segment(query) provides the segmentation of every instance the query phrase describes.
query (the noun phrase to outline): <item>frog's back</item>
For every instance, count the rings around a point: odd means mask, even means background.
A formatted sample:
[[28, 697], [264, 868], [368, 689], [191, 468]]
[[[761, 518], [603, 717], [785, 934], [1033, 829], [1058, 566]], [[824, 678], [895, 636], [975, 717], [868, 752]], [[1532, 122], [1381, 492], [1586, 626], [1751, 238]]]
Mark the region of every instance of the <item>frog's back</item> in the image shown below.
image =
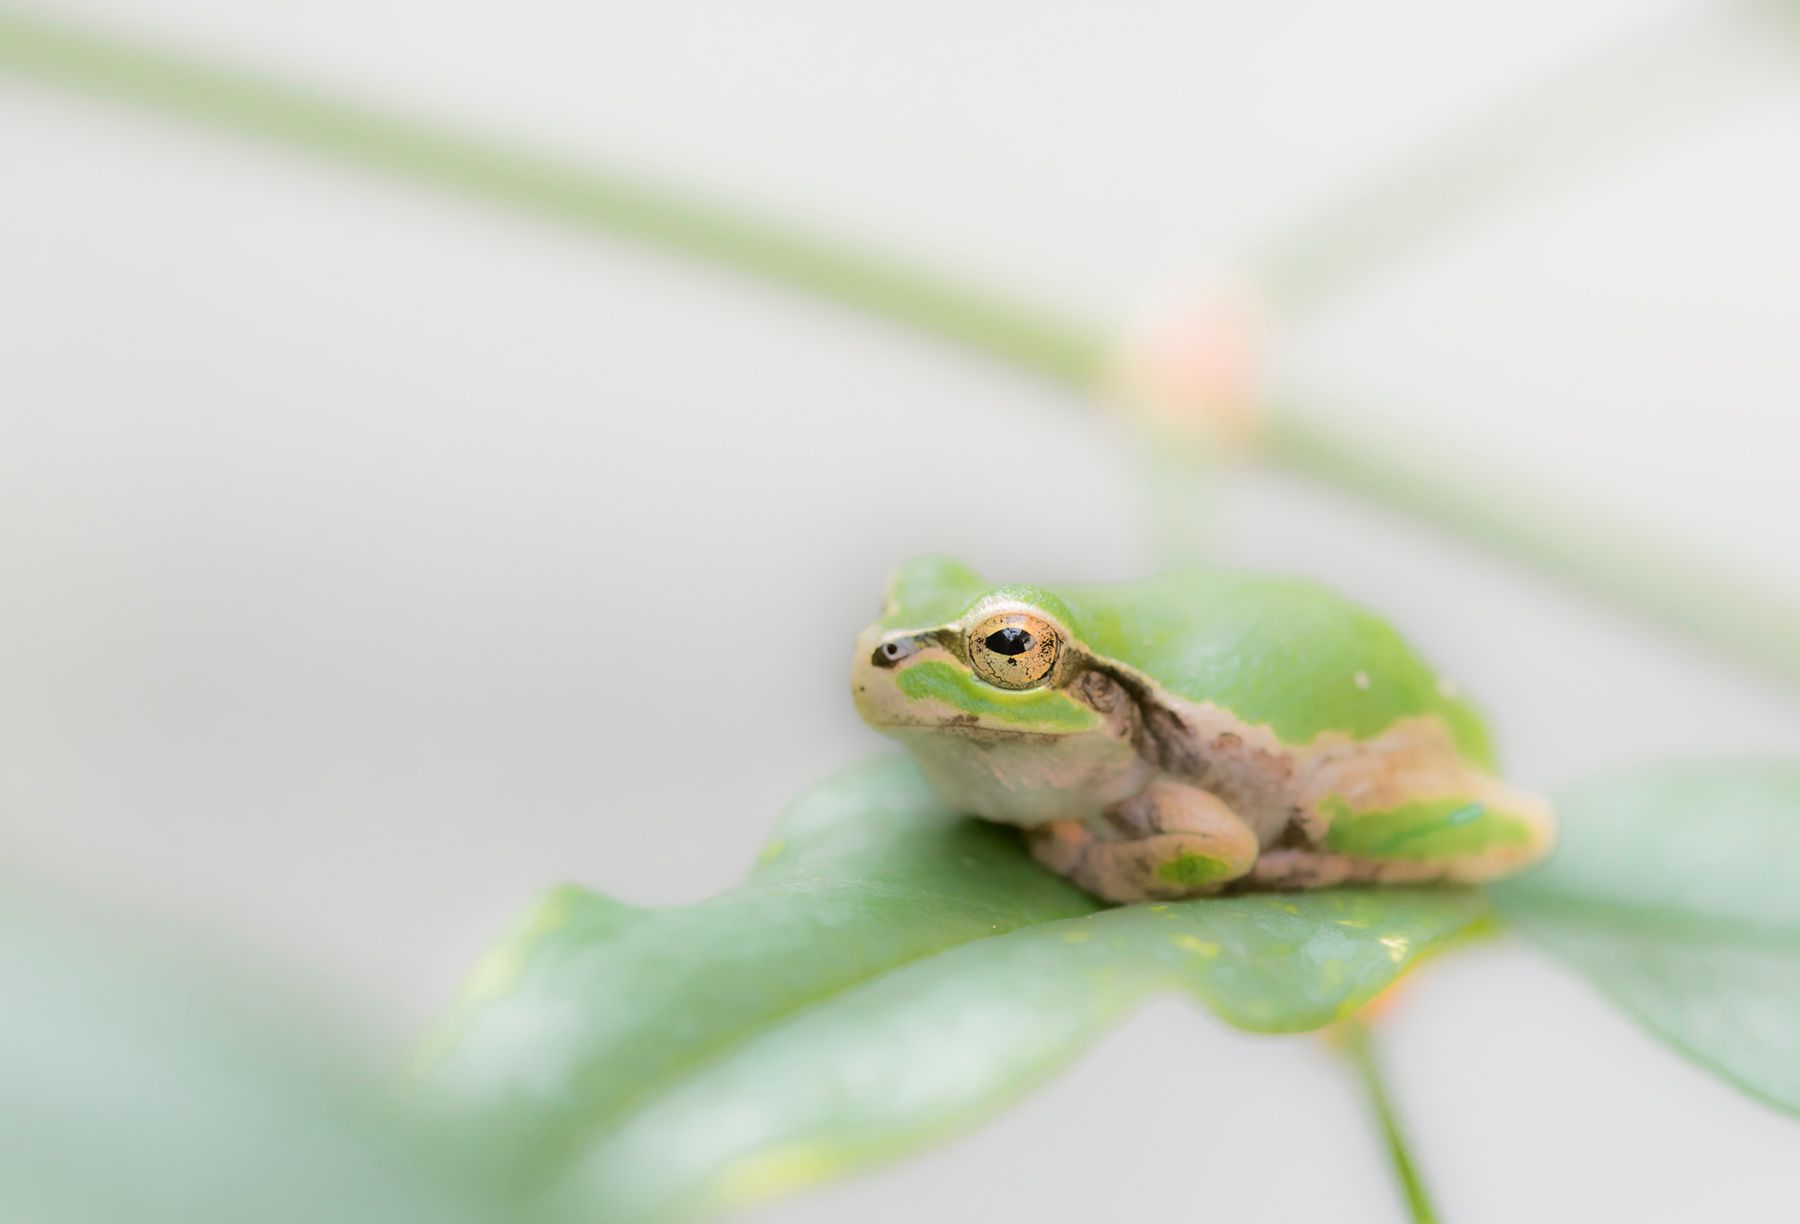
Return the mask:
[[1057, 591], [1076, 623], [1071, 627], [1095, 654], [1143, 675], [1177, 698], [1220, 706], [1249, 723], [1266, 725], [1286, 744], [1307, 744], [1326, 731], [1346, 732], [1359, 739], [1374, 736], [1403, 719], [1435, 716], [1442, 719], [1464, 757], [1490, 767], [1490, 752], [1481, 720], [1382, 618], [1307, 580], [1225, 570], [1179, 571], [1137, 583], [1068, 588]]

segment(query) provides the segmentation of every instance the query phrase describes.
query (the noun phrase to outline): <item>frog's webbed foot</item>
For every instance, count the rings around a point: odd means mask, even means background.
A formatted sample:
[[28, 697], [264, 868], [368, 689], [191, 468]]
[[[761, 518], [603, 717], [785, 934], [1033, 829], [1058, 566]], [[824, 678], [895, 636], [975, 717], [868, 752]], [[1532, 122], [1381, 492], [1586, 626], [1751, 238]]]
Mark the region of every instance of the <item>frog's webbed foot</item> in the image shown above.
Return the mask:
[[1031, 830], [1031, 849], [1038, 860], [1100, 898], [1119, 903], [1187, 897], [1209, 893], [1246, 874], [1257, 860], [1257, 836], [1227, 805], [1207, 791], [1162, 778], [1135, 796], [1109, 807], [1098, 820], [1053, 822]]

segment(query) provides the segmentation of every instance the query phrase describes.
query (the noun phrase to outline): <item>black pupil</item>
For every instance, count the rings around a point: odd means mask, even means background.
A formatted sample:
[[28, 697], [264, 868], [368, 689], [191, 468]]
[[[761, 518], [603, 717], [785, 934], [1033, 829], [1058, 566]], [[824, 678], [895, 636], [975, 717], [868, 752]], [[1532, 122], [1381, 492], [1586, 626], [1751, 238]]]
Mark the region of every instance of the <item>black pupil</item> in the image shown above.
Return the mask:
[[1007, 627], [995, 631], [986, 638], [984, 644], [992, 652], [1005, 656], [1016, 656], [1030, 651], [1035, 646], [1035, 640], [1029, 632], [1015, 627]]

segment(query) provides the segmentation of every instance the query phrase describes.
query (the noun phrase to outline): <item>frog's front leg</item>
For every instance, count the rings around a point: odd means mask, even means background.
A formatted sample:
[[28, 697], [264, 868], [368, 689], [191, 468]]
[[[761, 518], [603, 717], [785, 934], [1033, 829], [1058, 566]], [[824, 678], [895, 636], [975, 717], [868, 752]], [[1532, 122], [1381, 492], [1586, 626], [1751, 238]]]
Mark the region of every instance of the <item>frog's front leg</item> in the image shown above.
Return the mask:
[[1133, 797], [1108, 807], [1097, 819], [1053, 822], [1032, 830], [1030, 842], [1033, 853], [1044, 864], [1096, 896], [1119, 903], [1187, 897], [1211, 892], [1248, 872], [1257, 860], [1258, 842], [1256, 835], [1226, 804], [1206, 790], [1161, 777]]

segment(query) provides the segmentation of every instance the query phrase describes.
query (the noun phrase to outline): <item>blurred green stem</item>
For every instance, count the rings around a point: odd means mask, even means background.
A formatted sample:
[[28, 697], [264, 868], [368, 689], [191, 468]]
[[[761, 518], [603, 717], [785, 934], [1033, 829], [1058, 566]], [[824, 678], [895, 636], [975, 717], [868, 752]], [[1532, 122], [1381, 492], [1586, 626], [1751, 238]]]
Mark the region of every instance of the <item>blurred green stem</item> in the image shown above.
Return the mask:
[[1750, 584], [1728, 571], [1627, 530], [1525, 481], [1445, 456], [1431, 456], [1362, 422], [1350, 434], [1312, 418], [1286, 412], [1269, 414], [1263, 439], [1265, 457], [1282, 467], [1475, 542], [1653, 622], [1707, 644], [1745, 664], [1761, 676], [1800, 690], [1800, 609], [1773, 592]]
[[[1108, 332], [987, 290], [614, 173], [578, 167], [433, 125], [365, 109], [300, 89], [46, 20], [0, 11], [0, 69], [356, 164], [596, 233], [637, 240], [845, 304], [1088, 395], [1103, 393], [1114, 352]], [[1440, 461], [1429, 463], [1362, 427], [1342, 435], [1278, 406], [1267, 418], [1266, 460], [1460, 534], [1726, 651], [1800, 689], [1800, 612], [1773, 595], [1593, 521], [1520, 486]], [[1394, 248], [1400, 230], [1370, 230], [1385, 200], [1446, 176], [1458, 163], [1436, 155], [1394, 175], [1335, 224], [1323, 219], [1267, 262], [1276, 288], [1289, 307], [1344, 288], [1357, 251]], [[1633, 45], [1598, 93], [1614, 113], [1667, 66], [1667, 34]], [[1426, 229], [1447, 215], [1400, 210]], [[1536, 111], [1520, 131], [1535, 130], [1550, 119]]]
[[1437, 1224], [1439, 1219], [1408, 1146], [1406, 1137], [1390, 1099], [1367, 1025], [1357, 1018], [1341, 1022], [1335, 1034], [1345, 1054], [1355, 1069], [1382, 1134], [1394, 1176], [1414, 1224]]
[[344, 103], [308, 90], [56, 22], [0, 10], [0, 69], [346, 161], [593, 232], [637, 240], [837, 301], [1082, 390], [1094, 387], [1107, 356], [1105, 332], [904, 263], [842, 245], [606, 170], [575, 166], [442, 127]]
[[1281, 317], [1292, 317], [1328, 306], [1378, 272], [1389, 273], [1408, 255], [1497, 208], [1592, 175], [1597, 165], [1641, 152], [1676, 129], [1692, 127], [1744, 95], [1745, 53], [1773, 24], [1758, 4], [1739, 1], [1681, 9], [1608, 39], [1555, 69], [1533, 75], [1473, 114], [1452, 119], [1441, 133], [1344, 192], [1333, 195], [1267, 244], [1253, 260], [1251, 280]]

